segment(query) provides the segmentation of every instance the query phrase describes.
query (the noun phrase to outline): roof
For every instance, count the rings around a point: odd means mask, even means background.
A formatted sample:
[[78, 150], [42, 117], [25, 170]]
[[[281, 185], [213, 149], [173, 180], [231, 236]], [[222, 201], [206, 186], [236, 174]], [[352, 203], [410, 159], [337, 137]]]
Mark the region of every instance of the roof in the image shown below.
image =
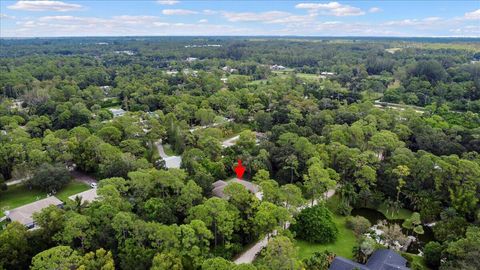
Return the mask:
[[366, 266], [352, 261], [348, 259], [338, 256], [336, 256], [334, 260], [332, 262], [329, 268], [329, 270], [351, 270], [357, 268], [360, 270], [370, 270]]
[[213, 188], [212, 193], [213, 195], [221, 198], [225, 198], [224, 190], [226, 186], [227, 186], [231, 183], [238, 183], [244, 186], [246, 189], [255, 194], [259, 192], [260, 190], [258, 186], [259, 185], [254, 184], [254, 183], [236, 178], [232, 178], [234, 179], [231, 179], [226, 182], [221, 180], [217, 181], [212, 184]]
[[365, 265], [360, 264], [339, 256], [335, 257], [335, 258], [329, 268], [329, 270], [351, 270], [357, 268], [361, 270], [411, 270], [406, 265], [407, 260], [393, 250], [386, 249], [382, 249], [374, 252]]
[[5, 215], [12, 221], [16, 221], [26, 226], [30, 226], [34, 224], [33, 218], [33, 214], [39, 212], [43, 209], [51, 205], [59, 206], [63, 205], [63, 202], [54, 196], [51, 196], [44, 199], [39, 200], [35, 202], [28, 204], [22, 206], [11, 210]]
[[381, 249], [383, 250], [378, 250], [371, 256], [366, 264], [370, 268], [368, 269], [377, 270], [401, 269], [409, 269], [405, 267], [407, 260], [394, 251], [389, 249]]
[[81, 201], [82, 203], [87, 202], [91, 202], [97, 199], [98, 197], [96, 188], [93, 188], [88, 190], [68, 197], [71, 200], [75, 200], [75, 199], [77, 196], [81, 198]]

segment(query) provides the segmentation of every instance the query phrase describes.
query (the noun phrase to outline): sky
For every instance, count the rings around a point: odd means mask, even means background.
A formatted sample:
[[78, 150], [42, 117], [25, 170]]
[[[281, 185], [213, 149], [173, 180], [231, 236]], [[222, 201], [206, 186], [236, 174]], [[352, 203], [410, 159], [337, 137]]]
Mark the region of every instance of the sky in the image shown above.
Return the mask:
[[235, 1], [219, 0], [215, 1], [149, 0], [133, 1], [129, 0], [63, 1], [40, 0], [30, 1], [15, 1], [1, 0], [0, 5], [0, 37], [49, 37], [72, 36], [250, 36], [258, 35], [279, 36], [377, 36], [442, 37], [450, 36], [461, 37], [480, 37], [480, 0], [464, 1], [286, 1], [255, 1], [251, 0]]

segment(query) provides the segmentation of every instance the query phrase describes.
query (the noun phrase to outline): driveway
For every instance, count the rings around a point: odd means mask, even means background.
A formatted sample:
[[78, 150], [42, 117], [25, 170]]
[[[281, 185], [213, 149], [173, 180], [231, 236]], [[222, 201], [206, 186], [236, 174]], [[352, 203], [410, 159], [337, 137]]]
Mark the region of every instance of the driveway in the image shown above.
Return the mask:
[[89, 175], [83, 172], [75, 170], [74, 170], [70, 172], [71, 175], [74, 179], [76, 181], [82, 182], [90, 186], [91, 183], [98, 183], [97, 179], [96, 179]]
[[237, 140], [239, 139], [239, 135], [236, 136], [223, 141], [221, 146], [225, 148], [230, 147], [236, 144]]
[[[257, 242], [247, 250], [237, 257], [234, 261], [235, 264], [250, 263], [252, 263], [256, 256], [263, 248], [267, 246], [268, 242], [270, 236], [276, 235], [277, 231], [273, 231], [262, 239]], [[302, 206], [298, 207], [298, 211], [308, 207], [312, 207], [318, 203], [316, 200], [312, 202], [309, 202], [306, 204]], [[331, 189], [324, 194], [327, 199], [331, 197], [335, 194], [335, 189]], [[290, 224], [288, 221], [285, 225], [286, 228], [289, 228]]]
[[165, 152], [162, 144], [160, 140], [159, 142], [156, 142], [157, 149], [160, 156], [165, 162], [166, 167], [169, 168], [180, 168], [181, 163], [182, 159], [181, 156], [168, 156]]

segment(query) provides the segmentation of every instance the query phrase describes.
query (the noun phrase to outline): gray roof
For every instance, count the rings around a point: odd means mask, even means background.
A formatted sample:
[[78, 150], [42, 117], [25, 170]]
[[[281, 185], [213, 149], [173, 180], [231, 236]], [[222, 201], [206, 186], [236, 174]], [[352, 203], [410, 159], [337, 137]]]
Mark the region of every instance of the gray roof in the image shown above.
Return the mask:
[[212, 193], [215, 196], [222, 198], [226, 198], [225, 193], [224, 195], [224, 190], [226, 186], [231, 183], [238, 183], [244, 186], [246, 189], [255, 194], [255, 193], [259, 192], [259, 186], [255, 184], [248, 181], [243, 180], [236, 178], [232, 178], [234, 179], [229, 180], [226, 182], [221, 180], [217, 181], [212, 184], [213, 188]]
[[350, 270], [358, 268], [360, 270], [370, 270], [366, 266], [352, 261], [348, 259], [338, 256], [336, 256], [334, 260], [332, 262], [330, 266], [329, 270]]
[[361, 270], [410, 270], [406, 265], [407, 260], [393, 250], [386, 249], [382, 249], [374, 252], [365, 265], [360, 264], [339, 256], [335, 257], [335, 258], [330, 266], [329, 270], [351, 270], [357, 268]]
[[51, 196], [44, 199], [39, 200], [35, 202], [18, 207], [7, 212], [6, 211], [6, 215], [12, 222], [16, 221], [26, 226], [33, 226], [34, 224], [33, 218], [33, 214], [39, 212], [43, 209], [51, 205], [59, 206], [63, 205], [63, 202], [54, 196]]
[[368, 269], [377, 270], [401, 269], [409, 269], [405, 267], [407, 260], [394, 251], [389, 249], [381, 249], [383, 250], [378, 250], [371, 256], [366, 264], [370, 268]]
[[93, 188], [88, 190], [68, 197], [71, 200], [75, 200], [75, 199], [77, 196], [81, 198], [81, 201], [82, 203], [87, 202], [91, 202], [97, 199], [98, 197], [96, 188]]

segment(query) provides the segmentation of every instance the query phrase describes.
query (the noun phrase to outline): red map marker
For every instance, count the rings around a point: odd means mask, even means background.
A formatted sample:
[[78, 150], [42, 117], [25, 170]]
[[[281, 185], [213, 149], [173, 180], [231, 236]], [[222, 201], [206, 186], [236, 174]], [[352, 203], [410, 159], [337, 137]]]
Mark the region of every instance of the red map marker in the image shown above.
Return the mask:
[[244, 166], [242, 166], [242, 162], [239, 158], [238, 160], [238, 164], [239, 165], [235, 166], [234, 170], [236, 174], [238, 179], [242, 179], [243, 175], [245, 171], [246, 170]]

